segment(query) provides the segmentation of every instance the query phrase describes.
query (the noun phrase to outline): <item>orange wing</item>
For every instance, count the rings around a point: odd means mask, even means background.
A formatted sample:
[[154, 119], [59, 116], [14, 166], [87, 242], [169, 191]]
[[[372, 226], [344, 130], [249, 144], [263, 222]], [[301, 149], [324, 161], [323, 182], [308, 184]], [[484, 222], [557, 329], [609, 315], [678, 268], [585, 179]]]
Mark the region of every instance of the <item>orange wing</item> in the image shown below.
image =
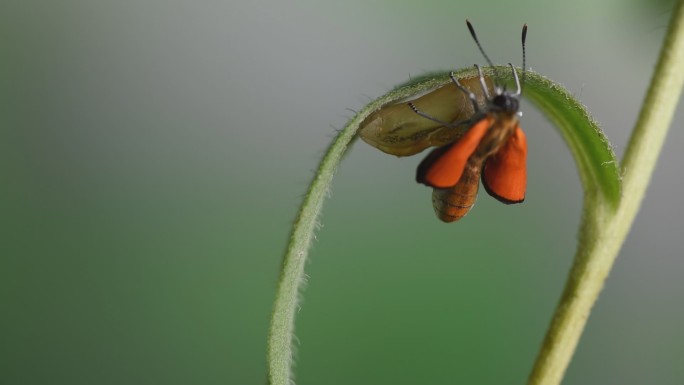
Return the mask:
[[476, 123], [458, 140], [452, 144], [435, 149], [422, 161], [418, 168], [416, 179], [419, 182], [435, 188], [450, 188], [457, 184], [470, 157], [477, 148], [483, 137], [495, 121], [495, 116], [489, 115], [483, 118]]
[[526, 186], [526, 167], [527, 145], [525, 134], [518, 125], [513, 134], [499, 151], [488, 159], [485, 163], [483, 171], [482, 180], [486, 191], [493, 197], [505, 204], [513, 204], [523, 202], [525, 198]]

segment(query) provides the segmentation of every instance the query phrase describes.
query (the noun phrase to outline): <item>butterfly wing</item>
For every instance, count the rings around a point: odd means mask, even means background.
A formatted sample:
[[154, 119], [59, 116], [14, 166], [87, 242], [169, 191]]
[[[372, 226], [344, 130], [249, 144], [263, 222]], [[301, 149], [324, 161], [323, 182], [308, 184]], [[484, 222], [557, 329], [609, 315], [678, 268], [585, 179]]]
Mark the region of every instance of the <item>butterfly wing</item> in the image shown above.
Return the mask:
[[526, 168], [527, 144], [525, 135], [521, 128], [517, 126], [514, 132], [501, 149], [486, 160], [482, 174], [483, 184], [489, 195], [506, 204], [513, 204], [523, 202], [525, 198], [526, 186]]
[[477, 148], [485, 134], [495, 121], [494, 115], [486, 115], [472, 126], [461, 138], [452, 144], [435, 149], [421, 162], [418, 168], [416, 178], [417, 182], [422, 183], [435, 188], [449, 188], [455, 186], [459, 181], [467, 164], [470, 157]]
[[[473, 116], [474, 112], [472, 104], [466, 95], [453, 84], [449, 83], [411, 100], [407, 99], [394, 104], [384, 106], [367, 117], [360, 125], [359, 135], [364, 141], [386, 153], [398, 156], [409, 156], [420, 152], [429, 147], [436, 146], [443, 146], [453, 142], [462, 135], [468, 126], [464, 125], [460, 127], [447, 127], [416, 114], [407, 104], [409, 100], [420, 110], [442, 121], [449, 122], [464, 121]], [[461, 84], [475, 93], [478, 99], [484, 101], [484, 97], [478, 77], [460, 79]]]

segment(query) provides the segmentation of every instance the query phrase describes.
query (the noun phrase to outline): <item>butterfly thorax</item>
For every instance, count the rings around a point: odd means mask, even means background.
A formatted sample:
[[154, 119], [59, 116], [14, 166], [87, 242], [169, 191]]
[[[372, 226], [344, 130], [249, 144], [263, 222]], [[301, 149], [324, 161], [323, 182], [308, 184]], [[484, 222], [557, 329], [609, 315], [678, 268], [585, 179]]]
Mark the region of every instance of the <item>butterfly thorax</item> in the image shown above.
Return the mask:
[[517, 112], [488, 112], [487, 115], [494, 117], [494, 121], [470, 158], [469, 162], [481, 165], [488, 157], [495, 154], [499, 151], [514, 132], [518, 124], [518, 116]]

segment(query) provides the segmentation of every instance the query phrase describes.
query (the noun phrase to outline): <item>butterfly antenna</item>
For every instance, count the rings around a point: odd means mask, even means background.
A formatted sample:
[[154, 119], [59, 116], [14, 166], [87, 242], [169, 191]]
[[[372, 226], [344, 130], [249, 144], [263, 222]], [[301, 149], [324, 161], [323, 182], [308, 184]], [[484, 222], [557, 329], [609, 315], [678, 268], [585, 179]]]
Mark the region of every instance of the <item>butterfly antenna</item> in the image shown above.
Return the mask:
[[495, 67], [493, 63], [485, 52], [480, 43], [475, 32], [474, 28], [469, 20], [466, 20], [468, 28], [472, 37], [481, 53], [489, 65], [493, 68], [496, 80], [498, 81], [500, 78], [499, 74]]
[[522, 82], [521, 91], [524, 87], [526, 75], [526, 52], [525, 47], [527, 32], [527, 28], [528, 30], [527, 24], [524, 24], [522, 30]]

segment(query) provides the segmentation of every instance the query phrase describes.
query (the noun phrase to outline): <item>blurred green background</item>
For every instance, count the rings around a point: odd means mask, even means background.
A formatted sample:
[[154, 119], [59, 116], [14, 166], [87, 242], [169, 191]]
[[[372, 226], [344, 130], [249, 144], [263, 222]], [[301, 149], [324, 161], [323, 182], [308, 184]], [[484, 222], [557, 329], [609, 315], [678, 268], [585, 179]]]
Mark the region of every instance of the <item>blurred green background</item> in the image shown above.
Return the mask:
[[[278, 271], [292, 220], [323, 150], [351, 113], [396, 84], [429, 70], [459, 68], [483, 62], [464, 25], [469, 17], [494, 62], [520, 64], [519, 30], [528, 22], [528, 63], [533, 69], [565, 85], [590, 108], [621, 156], [647, 85], [668, 20], [669, 3], [654, 5], [645, 1], [421, 1], [218, 1], [212, 0], [4, 1], [0, 9], [0, 307], [0, 384], [264, 384], [267, 329]], [[358, 141], [339, 170], [307, 268], [309, 278], [297, 324], [297, 384], [524, 384], [563, 284], [574, 251], [582, 191], [572, 159], [555, 129], [525, 102], [523, 124], [529, 139], [529, 188], [525, 205], [504, 206], [484, 194], [464, 221], [446, 226], [433, 216], [428, 189], [413, 182], [414, 170], [422, 156], [397, 159]], [[592, 316], [564, 384], [680, 384], [684, 382], [684, 261], [682, 257], [682, 114], [681, 107], [642, 209]]]

